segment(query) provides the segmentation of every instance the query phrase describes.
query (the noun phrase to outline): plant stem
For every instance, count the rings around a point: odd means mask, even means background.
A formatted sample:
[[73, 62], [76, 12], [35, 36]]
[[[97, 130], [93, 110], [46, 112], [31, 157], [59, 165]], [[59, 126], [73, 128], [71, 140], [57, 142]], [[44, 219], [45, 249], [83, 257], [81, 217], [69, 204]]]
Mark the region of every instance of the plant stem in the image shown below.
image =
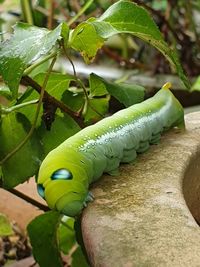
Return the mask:
[[30, 0], [21, 0], [21, 7], [23, 15], [25, 21], [31, 25], [35, 24], [34, 23], [32, 13], [31, 5]]
[[23, 107], [34, 104], [38, 103], [38, 99], [34, 100], [32, 100], [27, 102], [16, 105], [9, 108], [5, 108], [3, 107], [1, 108], [2, 114], [7, 114], [17, 110]]
[[53, 21], [54, 11], [54, 7], [55, 5], [54, 0], [50, 0], [49, 3], [49, 8], [48, 23], [48, 29], [51, 30], [53, 29]]
[[37, 107], [34, 120], [30, 130], [28, 134], [26, 136], [21, 143], [20, 143], [9, 153], [0, 161], [0, 165], [2, 165], [4, 163], [11, 157], [19, 150], [22, 148], [29, 139], [33, 133], [36, 125], [40, 110], [42, 103], [45, 90], [49, 77], [49, 76], [51, 72], [53, 67], [56, 60], [56, 57], [54, 57], [51, 63], [47, 73], [45, 77], [41, 91], [40, 96]]
[[[87, 90], [84, 84], [77, 76], [77, 75], [74, 64], [70, 57], [68, 55], [65, 47], [63, 43], [60, 45], [62, 45], [64, 53], [67, 58], [71, 64], [72, 66], [75, 80], [80, 86], [83, 90], [85, 97], [85, 103], [86, 101], [85, 106], [86, 108], [81, 109], [81, 111], [86, 110], [89, 105], [91, 109], [95, 112], [101, 117], [103, 118], [104, 116], [95, 109], [90, 103], [88, 95]], [[80, 112], [79, 113], [80, 115]]]
[[13, 188], [11, 189], [8, 190], [8, 191], [20, 198], [37, 207], [41, 210], [45, 211], [49, 211], [50, 209], [45, 205], [39, 202], [32, 198], [31, 198], [23, 193]]
[[95, 0], [88, 0], [86, 3], [79, 11], [74, 17], [69, 20], [68, 25], [69, 26], [75, 22], [84, 12], [88, 9], [93, 2]]
[[54, 52], [45, 57], [41, 60], [30, 66], [26, 69], [25, 70], [23, 74], [23, 76], [27, 75], [33, 71], [34, 69], [48, 60], [54, 57], [55, 57], [58, 52], [56, 51], [54, 51]]
[[[47, 92], [45, 90], [44, 95], [43, 102], [46, 101], [51, 104], [56, 106], [56, 107], [60, 108], [60, 110], [70, 115], [77, 123], [81, 128], [84, 128], [85, 125], [84, 124], [81, 118], [80, 118], [78, 113], [74, 112], [67, 107], [64, 103], [58, 100], [52, 96]], [[21, 84], [26, 85], [24, 86], [29, 86], [33, 87], [40, 95], [42, 87], [35, 81], [30, 77], [28, 76], [23, 76], [21, 80]]]

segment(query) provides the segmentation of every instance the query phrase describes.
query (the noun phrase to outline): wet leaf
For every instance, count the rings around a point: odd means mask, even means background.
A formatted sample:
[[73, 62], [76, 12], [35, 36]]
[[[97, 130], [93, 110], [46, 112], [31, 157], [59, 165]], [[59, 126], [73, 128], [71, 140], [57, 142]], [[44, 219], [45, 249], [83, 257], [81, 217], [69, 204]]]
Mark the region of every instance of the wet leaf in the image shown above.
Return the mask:
[[[37, 136], [33, 134], [23, 147], [19, 150], [9, 159], [2, 165], [3, 181], [3, 186], [7, 188], [11, 188], [25, 181], [32, 176], [35, 175], [38, 169], [42, 152], [41, 145]], [[31, 127], [29, 120], [22, 114], [18, 112], [13, 112], [1, 117], [3, 118], [0, 123], [0, 160], [4, 159], [5, 156], [15, 149], [18, 144], [22, 142], [27, 135]]]
[[[103, 44], [102, 38], [104, 41], [108, 38], [116, 34], [121, 33], [129, 33], [141, 39], [150, 44], [159, 50], [168, 60], [175, 69], [180, 77], [187, 88], [190, 88], [190, 83], [184, 73], [177, 55], [175, 49], [171, 49], [167, 43], [164, 40], [157, 26], [151, 17], [146, 10], [142, 7], [130, 1], [122, 0], [123, 1], [118, 1], [107, 9], [103, 15], [96, 19], [89, 19], [88, 21], [81, 24], [72, 32], [70, 41], [70, 45], [75, 49], [81, 52], [86, 62], [90, 61], [96, 54], [98, 50]], [[98, 40], [97, 44], [95, 43], [91, 44], [92, 36], [95, 36], [95, 40], [92, 41]]]
[[61, 216], [58, 212], [54, 211], [50, 211], [37, 217], [29, 224], [27, 228], [31, 243], [33, 250], [33, 254], [40, 267], [63, 267], [57, 241], [57, 229], [59, 225], [61, 217]]
[[93, 74], [90, 75], [90, 85], [91, 85], [90, 89], [91, 95], [97, 96], [108, 93], [114, 97], [121, 103], [126, 107], [128, 107], [134, 104], [142, 102], [144, 99], [145, 92], [145, 88], [136, 84], [120, 83], [109, 82], [100, 77], [93, 73]]
[[14, 27], [14, 33], [10, 39], [5, 41], [0, 44], [0, 73], [12, 92], [14, 98], [16, 98], [18, 94], [18, 89], [19, 83], [25, 69], [31, 64], [37, 60], [42, 56], [47, 55], [56, 44], [57, 40], [61, 38], [62, 33], [63, 29], [63, 24], [61, 24], [51, 32], [46, 29], [40, 28], [23, 23], [19, 22]]

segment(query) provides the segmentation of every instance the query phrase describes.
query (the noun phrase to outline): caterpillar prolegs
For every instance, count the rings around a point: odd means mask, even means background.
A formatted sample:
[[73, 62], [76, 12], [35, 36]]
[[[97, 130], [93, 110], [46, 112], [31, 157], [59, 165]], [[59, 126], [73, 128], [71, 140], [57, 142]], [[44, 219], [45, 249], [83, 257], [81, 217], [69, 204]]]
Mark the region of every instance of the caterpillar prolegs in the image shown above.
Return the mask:
[[167, 87], [163, 86], [154, 96], [148, 99], [143, 102], [117, 112], [113, 115], [102, 120], [91, 126], [86, 127], [76, 134], [65, 141], [47, 155], [41, 165], [38, 176], [38, 192], [47, 202], [49, 207], [69, 216], [74, 216], [80, 213], [86, 202], [93, 199], [88, 190], [90, 184], [98, 179], [105, 173], [114, 174], [118, 169], [120, 163], [128, 163], [134, 161], [138, 153], [143, 153], [148, 149], [150, 144], [158, 144], [162, 132], [176, 126], [179, 127], [184, 127], [184, 114], [182, 106]]

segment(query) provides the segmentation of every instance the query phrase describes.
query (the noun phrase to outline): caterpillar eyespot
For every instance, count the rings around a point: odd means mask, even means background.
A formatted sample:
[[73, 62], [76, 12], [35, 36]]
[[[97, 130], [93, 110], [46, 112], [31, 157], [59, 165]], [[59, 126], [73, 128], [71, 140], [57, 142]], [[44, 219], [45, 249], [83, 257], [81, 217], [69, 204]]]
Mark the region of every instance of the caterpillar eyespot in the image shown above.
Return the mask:
[[43, 198], [45, 198], [45, 190], [42, 184], [38, 184], [37, 187], [38, 194]]
[[118, 168], [121, 163], [128, 163], [134, 161], [138, 153], [143, 153], [148, 149], [150, 145], [159, 143], [161, 133], [173, 127], [184, 128], [184, 114], [182, 106], [174, 96], [170, 90], [166, 90], [171, 86], [167, 82], [153, 97], [148, 99], [143, 102], [122, 110], [109, 117], [103, 119], [95, 124], [85, 128], [73, 136], [68, 139], [49, 153], [42, 163], [38, 175], [38, 191], [41, 196], [44, 197], [51, 209], [55, 209], [64, 214], [70, 216], [75, 216], [79, 214], [88, 201], [92, 199], [88, 190], [91, 183], [99, 179], [103, 173], [108, 173], [112, 175], [118, 174]]
[[66, 169], [62, 169], [64, 168], [60, 169], [59, 169], [54, 172], [51, 176], [51, 180], [71, 180], [73, 177], [72, 173], [68, 170]]

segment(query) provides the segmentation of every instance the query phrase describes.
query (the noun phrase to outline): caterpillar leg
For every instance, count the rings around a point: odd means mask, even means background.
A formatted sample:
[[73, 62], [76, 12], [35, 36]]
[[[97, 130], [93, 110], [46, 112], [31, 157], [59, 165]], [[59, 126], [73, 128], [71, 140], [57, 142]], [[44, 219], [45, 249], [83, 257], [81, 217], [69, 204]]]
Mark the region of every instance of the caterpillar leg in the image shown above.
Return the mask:
[[150, 144], [158, 144], [160, 142], [161, 134], [159, 133], [155, 134], [153, 134], [150, 140]]
[[184, 131], [185, 127], [185, 122], [183, 118], [181, 121], [177, 123], [176, 127], [180, 129], [183, 129]]
[[113, 170], [112, 170], [108, 172], [107, 173], [112, 176], [118, 176], [120, 173], [118, 168]]
[[107, 158], [107, 165], [104, 171], [104, 172], [109, 174], [112, 175], [117, 175], [117, 173], [116, 173], [118, 169], [120, 163], [120, 159], [116, 157], [111, 157], [113, 158]]
[[86, 207], [87, 207], [87, 203], [94, 201], [94, 194], [93, 196], [92, 192], [89, 191], [86, 197], [84, 203], [83, 201], [83, 206]]
[[137, 157], [137, 153], [135, 149], [132, 149], [128, 150], [124, 150], [123, 155], [123, 157], [121, 161], [123, 163], [129, 163], [133, 162], [136, 158]]
[[92, 192], [89, 191], [85, 201], [88, 202], [92, 202], [94, 199], [94, 194], [93, 196]]
[[141, 142], [139, 147], [137, 151], [138, 153], [142, 153], [146, 152], [149, 148], [150, 144], [149, 145], [149, 141], [143, 141], [145, 142]]

